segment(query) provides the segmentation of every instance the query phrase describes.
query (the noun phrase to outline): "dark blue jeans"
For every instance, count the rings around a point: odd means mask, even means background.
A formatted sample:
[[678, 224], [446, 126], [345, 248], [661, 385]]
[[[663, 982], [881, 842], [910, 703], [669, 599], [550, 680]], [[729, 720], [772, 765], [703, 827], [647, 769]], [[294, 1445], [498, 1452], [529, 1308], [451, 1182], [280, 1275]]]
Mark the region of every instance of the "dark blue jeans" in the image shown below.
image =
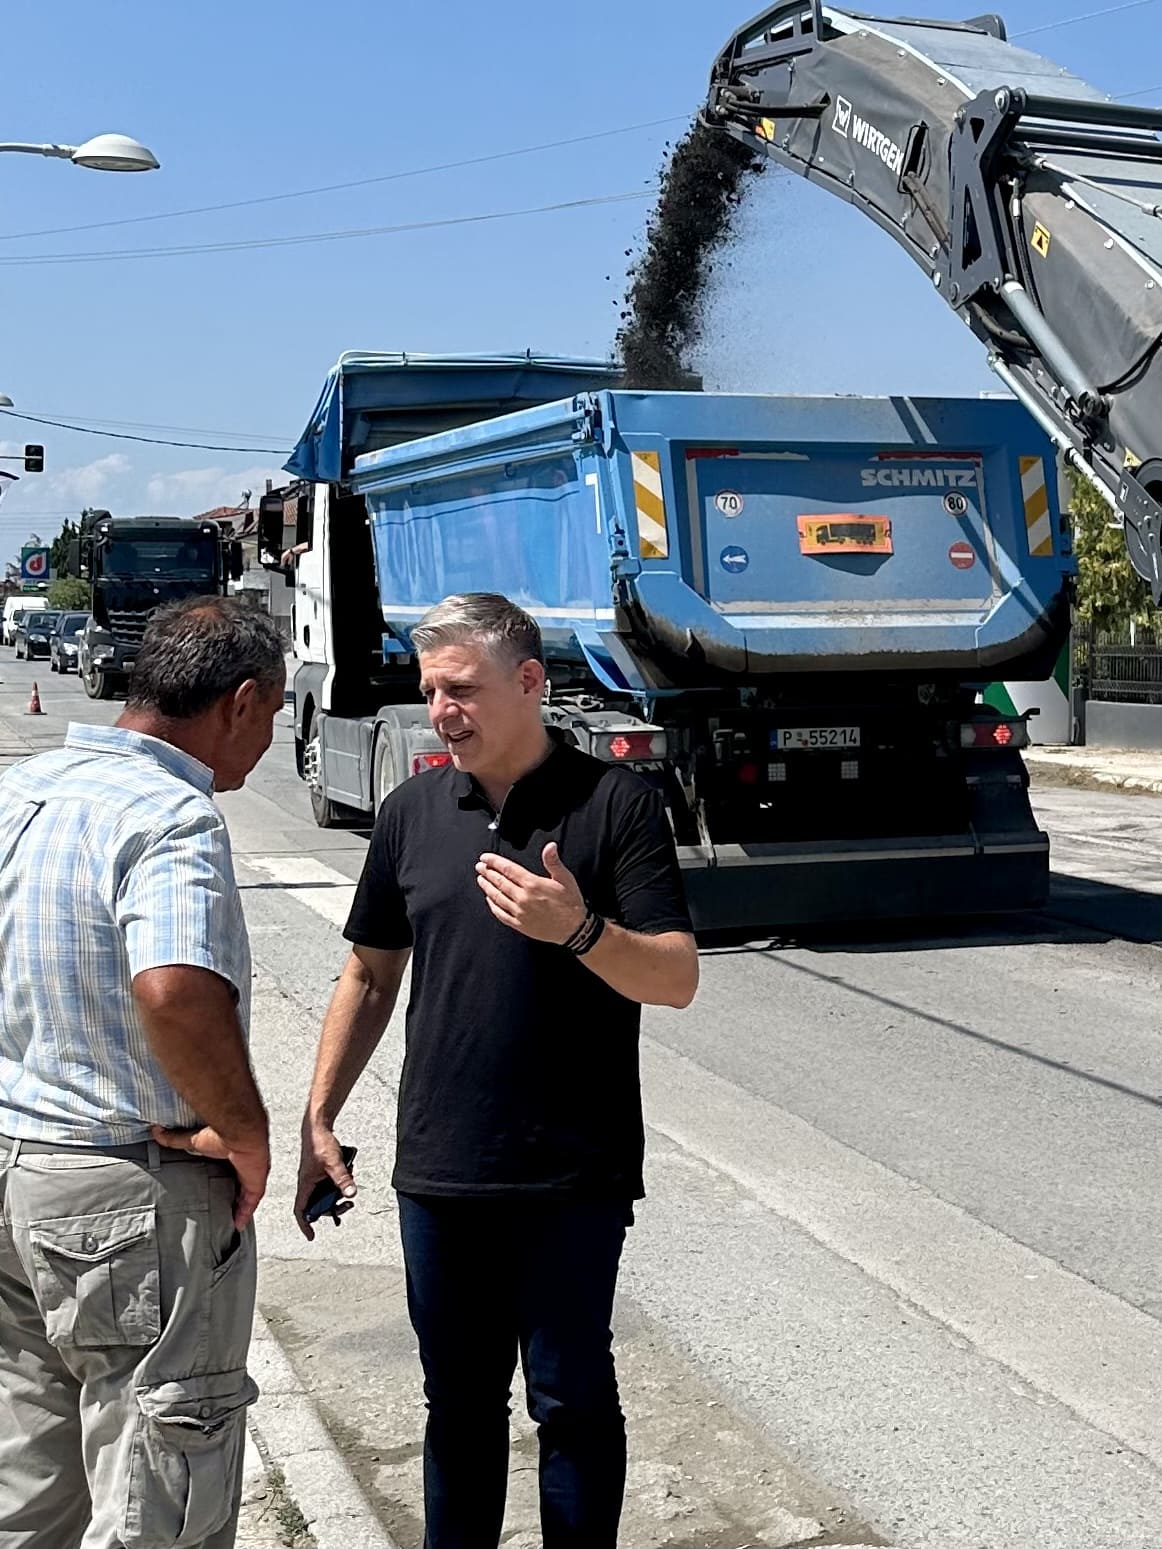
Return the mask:
[[424, 1456], [425, 1549], [496, 1549], [503, 1524], [508, 1468], [508, 1408], [518, 1349], [524, 1367], [528, 1413], [538, 1425], [540, 1502], [544, 1549], [615, 1549], [625, 1479], [626, 1443], [612, 1356], [611, 1314], [620, 1253], [632, 1212], [627, 1204], [569, 1199], [453, 1199], [399, 1195], [410, 1317], [419, 1341], [428, 1411]]

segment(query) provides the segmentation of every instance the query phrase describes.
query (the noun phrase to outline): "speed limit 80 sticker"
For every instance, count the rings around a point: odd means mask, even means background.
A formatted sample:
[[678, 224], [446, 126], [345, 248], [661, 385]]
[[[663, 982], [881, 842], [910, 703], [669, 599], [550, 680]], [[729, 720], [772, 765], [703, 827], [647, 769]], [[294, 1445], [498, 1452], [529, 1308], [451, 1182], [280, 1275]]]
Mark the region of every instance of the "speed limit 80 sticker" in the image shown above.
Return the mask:
[[737, 491], [726, 489], [718, 492], [714, 498], [714, 504], [717, 511], [726, 518], [735, 518], [742, 514], [745, 504], [744, 497]]

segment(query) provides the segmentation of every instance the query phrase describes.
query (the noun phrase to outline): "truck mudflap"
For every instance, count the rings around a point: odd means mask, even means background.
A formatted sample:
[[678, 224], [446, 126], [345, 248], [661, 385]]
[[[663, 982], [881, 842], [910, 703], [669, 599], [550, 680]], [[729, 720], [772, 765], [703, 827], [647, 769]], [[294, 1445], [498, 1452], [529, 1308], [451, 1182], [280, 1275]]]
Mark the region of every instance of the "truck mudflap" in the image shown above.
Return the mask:
[[679, 847], [679, 860], [696, 935], [743, 934], [752, 939], [791, 927], [988, 914], [1039, 908], [1047, 902], [1049, 886], [1049, 838], [1041, 830], [1033, 829], [1021, 834], [961, 834], [925, 837]]

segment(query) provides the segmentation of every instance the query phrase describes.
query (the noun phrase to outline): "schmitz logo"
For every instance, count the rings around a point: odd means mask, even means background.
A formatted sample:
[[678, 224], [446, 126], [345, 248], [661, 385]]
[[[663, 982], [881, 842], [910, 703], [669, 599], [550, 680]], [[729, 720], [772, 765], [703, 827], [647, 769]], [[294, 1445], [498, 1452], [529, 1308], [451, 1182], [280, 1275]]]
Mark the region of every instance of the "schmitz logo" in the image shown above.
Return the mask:
[[836, 107], [832, 127], [835, 132], [854, 141], [882, 160], [890, 172], [899, 174], [903, 166], [904, 152], [889, 136], [855, 112], [851, 103], [840, 95], [836, 100]]
[[975, 489], [977, 480], [976, 467], [964, 468], [889, 466], [865, 468], [861, 470], [861, 481], [864, 488], [884, 487], [889, 488]]

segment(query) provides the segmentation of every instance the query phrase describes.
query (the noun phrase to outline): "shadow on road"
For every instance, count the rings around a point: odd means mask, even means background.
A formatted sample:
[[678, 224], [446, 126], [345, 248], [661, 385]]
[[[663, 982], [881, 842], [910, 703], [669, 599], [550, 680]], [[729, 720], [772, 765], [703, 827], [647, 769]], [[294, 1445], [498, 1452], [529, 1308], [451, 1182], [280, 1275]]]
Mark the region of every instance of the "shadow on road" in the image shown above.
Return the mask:
[[1088, 944], [1122, 940], [1144, 945], [1162, 946], [1162, 895], [1066, 874], [1054, 873], [1051, 879], [1050, 901], [1041, 909], [1018, 914], [952, 918], [946, 921], [918, 920], [867, 921], [841, 926], [787, 931], [777, 938], [745, 941], [720, 935], [699, 940], [703, 951], [715, 953], [752, 952], [791, 947], [816, 952], [898, 952], [1038, 944]]

